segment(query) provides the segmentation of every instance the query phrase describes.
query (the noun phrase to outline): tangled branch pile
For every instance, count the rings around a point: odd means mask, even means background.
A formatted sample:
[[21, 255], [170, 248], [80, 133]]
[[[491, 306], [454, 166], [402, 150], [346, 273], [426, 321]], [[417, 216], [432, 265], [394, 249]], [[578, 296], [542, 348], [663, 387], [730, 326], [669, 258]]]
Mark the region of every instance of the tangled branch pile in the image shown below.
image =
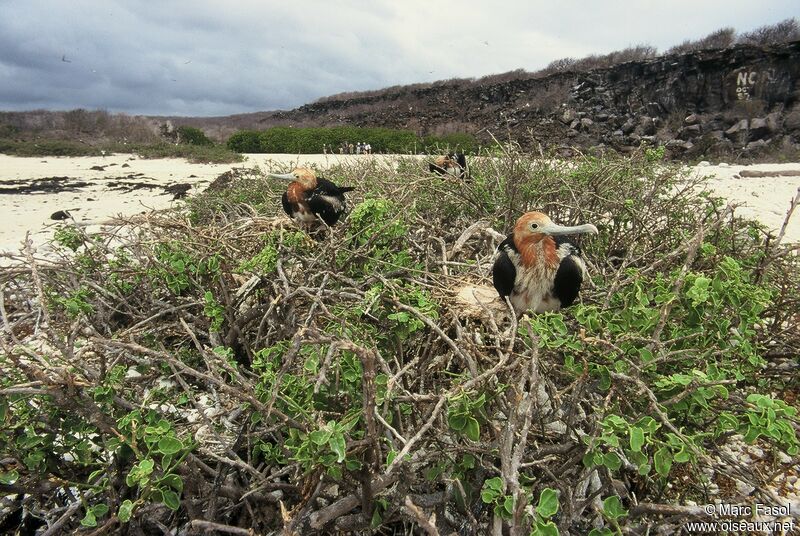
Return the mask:
[[[611, 159], [586, 157], [570, 162], [536, 159], [506, 147], [472, 165], [472, 183], [460, 184], [423, 174], [418, 160], [371, 161], [325, 170], [337, 184], [358, 186], [351, 214], [342, 224], [313, 240], [278, 213], [280, 190], [257, 170], [235, 174], [179, 211], [131, 219], [89, 237], [78, 227], [65, 227], [56, 234], [60, 257], [38, 258], [29, 251], [0, 274], [0, 311], [3, 321], [0, 392], [1, 524], [58, 532], [146, 534], [352, 533], [407, 534], [571, 534], [673, 533], [683, 522], [704, 515], [698, 504], [749, 500], [747, 494], [771, 505], [798, 499], [789, 477], [798, 464], [797, 361], [800, 339], [798, 256], [703, 190], [700, 183], [661, 163], [658, 151]], [[515, 318], [490, 312], [469, 315], [455, 295], [460, 287], [487, 284], [498, 230], [505, 233], [520, 214], [535, 207], [560, 223], [595, 222], [601, 233], [581, 243], [591, 271], [579, 304], [561, 312]], [[756, 461], [735, 453], [761, 451]]]

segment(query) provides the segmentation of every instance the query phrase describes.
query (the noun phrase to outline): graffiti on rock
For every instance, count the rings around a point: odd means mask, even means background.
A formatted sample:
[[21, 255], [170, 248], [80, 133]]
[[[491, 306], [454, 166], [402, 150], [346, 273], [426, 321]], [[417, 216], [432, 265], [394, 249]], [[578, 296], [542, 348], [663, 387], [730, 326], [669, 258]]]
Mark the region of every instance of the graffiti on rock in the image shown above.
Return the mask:
[[736, 90], [737, 100], [751, 100], [753, 92], [753, 90], [757, 80], [757, 71], [742, 71], [737, 74]]

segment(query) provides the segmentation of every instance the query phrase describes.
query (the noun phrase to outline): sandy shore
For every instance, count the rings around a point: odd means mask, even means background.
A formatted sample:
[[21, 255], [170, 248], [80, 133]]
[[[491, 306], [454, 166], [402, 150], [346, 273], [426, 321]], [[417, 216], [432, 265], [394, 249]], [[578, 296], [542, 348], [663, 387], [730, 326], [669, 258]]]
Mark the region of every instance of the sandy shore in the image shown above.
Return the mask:
[[[372, 156], [362, 155], [307, 155], [261, 154], [247, 155], [244, 162], [229, 164], [195, 164], [182, 159], [142, 159], [129, 154], [117, 154], [104, 157], [47, 157], [23, 158], [0, 154], [0, 205], [3, 214], [0, 226], [0, 252], [19, 252], [28, 231], [35, 246], [40, 246], [52, 238], [53, 230], [63, 223], [50, 217], [57, 212], [67, 210], [76, 223], [87, 225], [118, 216], [127, 216], [170, 207], [176, 203], [173, 194], [165, 192], [164, 187], [179, 184], [190, 184], [189, 196], [200, 192], [221, 174], [235, 167], [253, 168], [257, 166], [263, 170], [285, 172], [299, 165], [316, 165], [323, 168]], [[44, 190], [39, 192], [8, 193], [9, 190], [28, 186], [37, 182]], [[57, 191], [48, 191], [48, 187], [57, 183]]]
[[[266, 171], [286, 171], [298, 165], [314, 164], [322, 168], [368, 158], [393, 159], [382, 155], [246, 155], [246, 161], [233, 164], [194, 164], [181, 159], [141, 159], [126, 153], [102, 157], [48, 157], [24, 158], [0, 155], [0, 194], [3, 216], [0, 228], [0, 251], [18, 252], [26, 233], [30, 232], [35, 245], [41, 245], [51, 239], [53, 230], [60, 222], [50, 219], [55, 212], [67, 210], [77, 223], [86, 225], [120, 215], [127, 216], [156, 209], [168, 208], [176, 202], [173, 194], [165, 192], [164, 187], [180, 184], [190, 186], [189, 195], [200, 192], [222, 173], [236, 167], [250, 168], [257, 166]], [[737, 210], [740, 215], [759, 220], [773, 230], [780, 229], [791, 201], [800, 186], [800, 164], [761, 164], [748, 166], [720, 164], [696, 166], [693, 171], [708, 178], [708, 185], [715, 193], [744, 205]], [[800, 242], [800, 214], [796, 214], [788, 227], [784, 241]], [[24, 188], [34, 183], [42, 185], [42, 192], [8, 193], [18, 188]], [[776, 175], [756, 177], [742, 177], [741, 172], [757, 172]], [[797, 171], [789, 176], [777, 176], [791, 171]]]
[[[716, 194], [733, 202], [742, 204], [736, 211], [737, 215], [762, 222], [777, 234], [784, 222], [792, 201], [800, 188], [800, 163], [782, 163], [780, 164], [756, 164], [747, 166], [722, 164], [718, 165], [700, 165], [693, 168], [693, 172], [702, 177], [708, 177], [707, 185]], [[784, 238], [785, 242], [800, 242], [800, 206], [789, 221]]]

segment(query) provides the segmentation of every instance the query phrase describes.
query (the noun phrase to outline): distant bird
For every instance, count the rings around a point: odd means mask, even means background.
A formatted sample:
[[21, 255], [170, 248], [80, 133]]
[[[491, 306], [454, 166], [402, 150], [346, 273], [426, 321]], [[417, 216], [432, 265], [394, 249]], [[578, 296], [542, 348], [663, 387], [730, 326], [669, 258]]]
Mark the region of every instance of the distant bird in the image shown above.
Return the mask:
[[464, 153], [448, 153], [450, 154], [437, 157], [433, 162], [429, 164], [429, 168], [430, 172], [439, 174], [443, 176], [447, 174], [463, 179], [469, 179], [466, 159]]
[[269, 177], [291, 181], [286, 191], [282, 197], [282, 203], [285, 213], [299, 223], [312, 223], [317, 222], [319, 218], [329, 226], [334, 226], [347, 209], [344, 193], [354, 190], [354, 187], [339, 187], [329, 180], [317, 176], [313, 170], [306, 168], [297, 168], [286, 174], [268, 174]]
[[595, 234], [599, 231], [591, 224], [568, 227], [555, 224], [548, 216], [540, 212], [528, 212], [518, 219], [512, 232], [498, 247], [499, 255], [493, 267], [493, 285], [502, 299], [508, 296], [517, 316], [529, 310], [537, 312], [556, 311], [573, 303], [577, 297], [586, 269], [579, 247], [569, 242], [564, 235]]

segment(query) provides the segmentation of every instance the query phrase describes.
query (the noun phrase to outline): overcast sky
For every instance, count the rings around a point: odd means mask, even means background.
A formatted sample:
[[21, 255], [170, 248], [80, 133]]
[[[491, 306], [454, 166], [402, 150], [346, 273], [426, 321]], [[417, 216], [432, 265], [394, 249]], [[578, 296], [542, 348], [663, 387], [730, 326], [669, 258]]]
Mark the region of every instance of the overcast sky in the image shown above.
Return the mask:
[[0, 110], [63, 109], [86, 108], [134, 114], [209, 116], [293, 108], [330, 94], [459, 77], [479, 77], [521, 68], [532, 72], [559, 58], [601, 54], [638, 44], [650, 44], [662, 51], [686, 39], [695, 39], [729, 25], [741, 32], [800, 15], [799, 0], [514, 0], [510, 1], [432, 0], [257, 0], [249, 1], [173, 0], [147, 1], [125, 0], [0, 0]]

